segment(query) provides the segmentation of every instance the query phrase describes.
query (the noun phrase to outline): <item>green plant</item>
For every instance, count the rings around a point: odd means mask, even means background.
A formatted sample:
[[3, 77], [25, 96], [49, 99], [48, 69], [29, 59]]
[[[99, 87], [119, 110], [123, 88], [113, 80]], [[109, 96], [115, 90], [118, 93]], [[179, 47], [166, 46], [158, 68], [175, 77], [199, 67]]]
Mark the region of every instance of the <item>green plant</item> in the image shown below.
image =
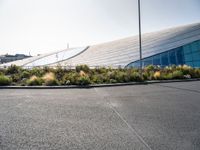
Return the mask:
[[154, 71], [155, 70], [155, 66], [151, 65], [149, 65], [145, 67], [144, 70], [149, 71], [147, 72]]
[[9, 66], [6, 70], [6, 74], [8, 75], [20, 73], [22, 70], [22, 68], [18, 66], [14, 65]]
[[143, 81], [143, 80], [138, 72], [134, 72], [130, 74], [130, 81]]
[[77, 84], [77, 80], [79, 76], [80, 75], [76, 72], [69, 72], [71, 73], [67, 73], [63, 76], [61, 84], [66, 85], [66, 84], [69, 85], [73, 85]]
[[25, 70], [21, 73], [21, 77], [22, 79], [25, 78], [30, 78], [30, 74], [31, 75], [29, 71]]
[[20, 75], [21, 74], [14, 74], [10, 75], [10, 76], [13, 82], [19, 82], [21, 80]]
[[115, 71], [115, 72], [114, 76], [115, 74], [114, 80], [115, 78], [116, 82], [127, 82], [128, 78], [127, 79], [127, 74], [125, 72], [119, 71]]
[[34, 67], [36, 68], [32, 68], [30, 71], [30, 75], [35, 76], [42, 77], [45, 73], [45, 72], [42, 68]]
[[82, 70], [83, 71], [87, 73], [91, 70], [90, 69], [87, 65], [80, 65], [76, 66], [76, 71], [79, 72]]
[[63, 76], [64, 76], [67, 71], [67, 70], [61, 67], [62, 66], [57, 66], [54, 71], [55, 75], [57, 79], [57, 80], [62, 81]]
[[42, 78], [44, 82], [44, 85], [49, 86], [59, 85], [59, 83], [55, 76], [55, 74], [51, 72], [47, 73], [42, 77]]
[[92, 83], [96, 84], [100, 84], [104, 83], [105, 80], [104, 79], [103, 75], [99, 74], [95, 75], [93, 75], [91, 80], [92, 82]]
[[160, 79], [167, 80], [171, 80], [173, 78], [173, 74], [171, 73], [162, 73]]
[[114, 79], [110, 79], [110, 81], [108, 82], [112, 83], [116, 83], [118, 82]]
[[155, 72], [153, 77], [155, 77], [153, 78], [157, 80], [161, 79], [161, 72], [159, 71], [157, 71]]
[[80, 76], [79, 78], [78, 76], [77, 83], [79, 85], [87, 85], [91, 84], [90, 78], [87, 76]]
[[182, 71], [177, 70], [172, 73], [172, 78], [175, 79], [183, 79], [184, 77], [184, 75]]
[[9, 77], [2, 75], [0, 75], [0, 86], [10, 85], [12, 82], [12, 81]]
[[36, 76], [32, 76], [28, 81], [27, 79], [27, 83], [26, 81], [27, 85], [31, 86], [42, 85], [43, 84], [43, 80], [40, 78]]

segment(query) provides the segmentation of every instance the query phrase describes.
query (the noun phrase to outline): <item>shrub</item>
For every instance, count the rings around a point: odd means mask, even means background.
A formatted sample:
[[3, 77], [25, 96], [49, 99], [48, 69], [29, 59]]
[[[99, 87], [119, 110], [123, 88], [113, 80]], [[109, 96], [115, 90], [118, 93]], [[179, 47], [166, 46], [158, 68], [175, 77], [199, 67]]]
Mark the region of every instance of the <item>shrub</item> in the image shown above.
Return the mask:
[[55, 70], [54, 70], [56, 78], [57, 78], [60, 82], [67, 71], [60, 66], [57, 66]]
[[156, 71], [154, 74], [154, 79], [159, 80], [157, 79], [161, 79], [161, 72], [160, 71]]
[[96, 75], [93, 75], [91, 80], [93, 84], [94, 83], [97, 84], [101, 84], [105, 82], [104, 77], [100, 74]]
[[116, 83], [118, 82], [114, 79], [110, 79], [110, 83]]
[[189, 66], [185, 65], [183, 65], [181, 69], [181, 70], [185, 76], [186, 75], [189, 74], [191, 69], [193, 69]]
[[72, 85], [77, 84], [77, 80], [79, 76], [80, 75], [76, 72], [69, 72], [71, 73], [66, 73], [63, 77], [61, 84], [66, 85], [67, 84], [68, 85]]
[[27, 85], [32, 86], [38, 85], [42, 85], [43, 81], [42, 79], [36, 76], [32, 76], [28, 81], [27, 79]]
[[51, 72], [47, 73], [42, 77], [42, 78], [44, 82], [44, 85], [49, 86], [59, 85], [59, 83], [55, 76], [55, 74]]
[[26, 70], [24, 70], [21, 74], [21, 78], [23, 79], [24, 78], [30, 78], [30, 72]]
[[95, 72], [101, 74], [109, 72], [107, 71], [112, 71], [112, 69], [111, 68], [107, 69], [104, 67], [100, 67], [102, 68], [95, 68], [94, 70]]
[[139, 73], [138, 72], [135, 72], [131, 73], [130, 77], [130, 81], [142, 81], [142, 79]]
[[2, 70], [0, 70], [0, 76], [3, 75], [4, 75], [4, 71]]
[[189, 73], [189, 76], [190, 74], [192, 78], [200, 78], [200, 69], [191, 69]]
[[79, 78], [78, 76], [77, 83], [79, 85], [87, 85], [91, 84], [90, 78], [87, 76], [80, 76]]
[[20, 74], [13, 74], [10, 76], [13, 82], [19, 82], [21, 79]]
[[76, 66], [76, 71], [79, 72], [82, 70], [83, 71], [87, 73], [91, 70], [90, 69], [87, 65], [80, 65]]
[[171, 73], [162, 73], [160, 78], [164, 80], [171, 80], [173, 78], [173, 74]]
[[146, 66], [144, 70], [149, 71], [147, 72], [151, 71], [154, 71], [155, 70], [155, 66], [151, 65], [147, 66]]
[[79, 74], [81, 76], [87, 76], [87, 74], [83, 71], [81, 70]]
[[39, 68], [34, 68], [30, 70], [30, 75], [34, 76], [41, 77], [45, 74], [45, 71], [43, 69]]
[[184, 77], [184, 75], [182, 71], [177, 70], [172, 73], [172, 78], [175, 79], [183, 79]]
[[126, 78], [127, 76], [128, 75], [124, 72], [120, 71], [115, 71], [115, 72], [114, 76], [115, 74], [114, 80], [115, 78], [116, 82], [128, 82], [126, 81], [130, 79]]
[[12, 81], [10, 78], [3, 75], [0, 75], [0, 86], [10, 85]]
[[8, 74], [8, 75], [20, 73], [22, 69], [21, 67], [14, 65], [9, 66], [6, 70], [6, 74]]

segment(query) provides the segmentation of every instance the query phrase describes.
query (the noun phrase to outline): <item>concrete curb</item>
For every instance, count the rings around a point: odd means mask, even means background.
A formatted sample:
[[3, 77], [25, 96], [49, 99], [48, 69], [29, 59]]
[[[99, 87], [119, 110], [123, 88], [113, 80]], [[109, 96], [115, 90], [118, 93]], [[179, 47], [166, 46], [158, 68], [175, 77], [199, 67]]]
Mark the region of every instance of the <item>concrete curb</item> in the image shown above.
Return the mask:
[[190, 79], [174, 80], [155, 80], [151, 81], [137, 82], [122, 83], [108, 84], [99, 84], [84, 86], [73, 85], [67, 86], [0, 86], [0, 89], [86, 89], [93, 88], [110, 87], [122, 86], [139, 85], [144, 85], [153, 84], [166, 83], [181, 82], [185, 82], [200, 81], [200, 78], [196, 79]]

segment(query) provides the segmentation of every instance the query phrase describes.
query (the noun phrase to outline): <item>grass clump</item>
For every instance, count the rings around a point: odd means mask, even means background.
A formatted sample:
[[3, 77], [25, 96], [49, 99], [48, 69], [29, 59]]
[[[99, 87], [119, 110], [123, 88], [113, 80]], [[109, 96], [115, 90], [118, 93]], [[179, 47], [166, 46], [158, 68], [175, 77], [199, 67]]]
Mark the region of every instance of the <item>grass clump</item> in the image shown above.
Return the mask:
[[55, 76], [55, 74], [51, 72], [48, 73], [47, 73], [42, 77], [44, 84], [44, 85], [48, 86], [52, 86], [59, 85], [59, 83]]
[[161, 72], [160, 71], [156, 71], [154, 74], [154, 79], [159, 80], [161, 79]]
[[78, 72], [83, 71], [87, 73], [91, 70], [90, 69], [87, 65], [79, 65], [77, 66], [76, 67], [76, 71]]
[[184, 77], [184, 75], [182, 71], [177, 70], [173, 72], [172, 75], [172, 79], [183, 79]]
[[7, 75], [16, 74], [21, 73], [22, 69], [21, 67], [14, 65], [12, 65], [8, 67], [5, 72], [6, 72]]
[[31, 76], [29, 80], [27, 80], [27, 85], [30, 86], [38, 86], [43, 84], [43, 80], [39, 77], [35, 76]]
[[2, 75], [0, 75], [0, 86], [4, 86], [9, 85], [13, 82], [12, 81], [9, 77]]
[[81, 86], [86, 85], [92, 84], [91, 83], [91, 81], [89, 77], [87, 76], [80, 76], [79, 78], [78, 76], [77, 83], [79, 85], [83, 85]]

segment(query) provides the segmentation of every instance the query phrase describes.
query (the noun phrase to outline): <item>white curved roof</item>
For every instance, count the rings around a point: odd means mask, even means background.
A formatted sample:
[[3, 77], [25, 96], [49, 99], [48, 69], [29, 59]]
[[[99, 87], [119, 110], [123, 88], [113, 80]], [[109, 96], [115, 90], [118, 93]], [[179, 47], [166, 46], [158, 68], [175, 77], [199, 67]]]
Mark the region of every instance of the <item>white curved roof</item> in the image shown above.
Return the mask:
[[[138, 60], [139, 58], [139, 47], [138, 36], [133, 36], [135, 37], [131, 37], [115, 41], [102, 44], [96, 45], [90, 47], [85, 51], [76, 57], [73, 58], [63, 62], [62, 61], [61, 65], [71, 64], [69, 65], [75, 66], [78, 64], [86, 64], [90, 66], [111, 66], [115, 67], [120, 66], [124, 67], [130, 63]], [[197, 40], [200, 40], [200, 23], [195, 23], [197, 24], [194, 24], [178, 27], [168, 29], [156, 32], [143, 34], [142, 37], [142, 48], [143, 58], [144, 58], [157, 54], [179, 47]]]
[[[91, 46], [89, 47], [69, 49], [55, 52], [22, 60], [1, 65], [4, 66], [8, 66], [12, 64], [15, 64], [19, 66], [42, 66], [47, 65], [54, 66], [58, 65], [65, 66], [70, 66], [74, 67], [74, 66], [82, 64], [86, 64], [92, 67], [100, 66], [104, 66], [119, 67], [117, 66], [126, 67], [129, 63], [139, 60], [139, 47], [138, 36], [131, 37], [115, 41]], [[147, 33], [142, 35], [142, 54], [144, 58], [164, 52], [187, 44], [195, 41], [200, 39], [200, 23], [194, 23], [196, 24], [185, 25], [151, 33]]]

